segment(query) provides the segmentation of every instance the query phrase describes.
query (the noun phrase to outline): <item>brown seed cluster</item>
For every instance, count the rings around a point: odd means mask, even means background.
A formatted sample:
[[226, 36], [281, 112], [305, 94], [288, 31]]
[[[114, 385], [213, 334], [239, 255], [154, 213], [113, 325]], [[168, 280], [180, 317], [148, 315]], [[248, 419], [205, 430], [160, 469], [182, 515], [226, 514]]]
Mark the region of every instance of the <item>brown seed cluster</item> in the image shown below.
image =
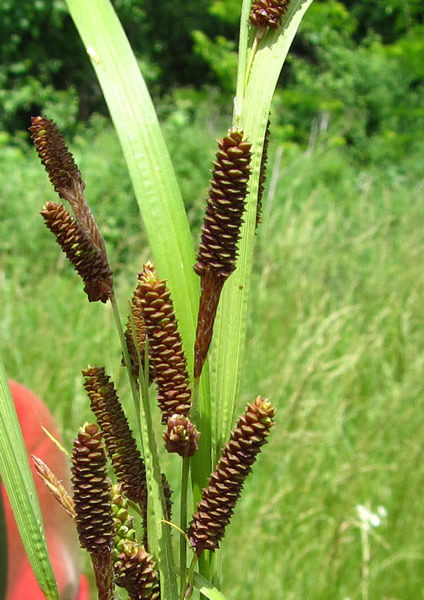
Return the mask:
[[149, 262], [144, 265], [144, 271], [140, 274], [136, 293], [141, 305], [149, 342], [149, 353], [155, 379], [158, 389], [158, 401], [162, 414], [162, 423], [166, 425], [168, 418], [175, 414], [183, 415], [188, 417], [190, 410], [191, 392], [185, 357], [170, 294], [165, 281], [158, 278], [154, 265]]
[[62, 207], [49, 202], [42, 213], [48, 227], [56, 236], [60, 235], [59, 243], [78, 272], [82, 276], [85, 283], [85, 289], [90, 301], [100, 300], [105, 303], [113, 294], [112, 274], [109, 266], [104, 242], [97, 224], [89, 208], [84, 196], [85, 184], [71, 154], [66, 146], [55, 122], [41, 116], [32, 118], [32, 124], [30, 128], [33, 140], [41, 160], [57, 193], [62, 198], [68, 201], [73, 211], [75, 219]]
[[[165, 435], [166, 448], [171, 452], [176, 452], [182, 456], [190, 456], [197, 450], [199, 434], [194, 425], [190, 422], [191, 392], [185, 357], [170, 294], [165, 281], [159, 279], [153, 264], [149, 262], [144, 265], [143, 271], [139, 276], [138, 283], [135, 294], [140, 304], [148, 338], [150, 363], [158, 391], [157, 399], [162, 415], [162, 423], [168, 425]], [[184, 418], [185, 427], [184, 433], [179, 429], [179, 443], [170, 443], [171, 431], [176, 417]]]
[[110, 482], [106, 474], [106, 458], [101, 432], [96, 424], [85, 423], [78, 431], [78, 437], [73, 441], [72, 468], [73, 498], [75, 506], [77, 530], [79, 534], [81, 545], [89, 551], [95, 553], [102, 549], [110, 550], [113, 536], [113, 524], [110, 503]]
[[219, 148], [214, 165], [201, 238], [194, 270], [201, 278], [201, 294], [196, 335], [194, 375], [196, 379], [200, 376], [212, 339], [213, 327], [220, 296], [224, 282], [236, 267], [237, 249], [247, 193], [247, 186], [250, 174], [251, 144], [245, 139], [242, 131], [233, 128], [218, 144]]
[[187, 417], [175, 414], [168, 418], [167, 428], [164, 434], [165, 446], [168, 452], [173, 453], [177, 453], [181, 456], [193, 456], [197, 450], [200, 435], [195, 426]]
[[251, 144], [245, 139], [242, 131], [233, 128], [225, 137], [218, 142], [218, 150], [214, 166], [204, 222], [194, 270], [201, 276], [207, 269], [226, 279], [234, 270], [236, 264], [237, 248], [247, 192], [247, 186], [250, 174]]
[[256, 228], [261, 221], [262, 203], [263, 195], [265, 186], [268, 155], [269, 140], [270, 134], [270, 121], [268, 120], [265, 133], [263, 149], [260, 168], [258, 196], [256, 218]]
[[90, 302], [99, 301], [106, 302], [113, 294], [113, 288], [112, 273], [104, 254], [93, 245], [91, 240], [64, 206], [50, 201], [46, 203], [41, 213], [47, 226], [55, 236], [58, 243], [69, 260], [85, 283], [84, 289]]
[[31, 118], [32, 124], [30, 128], [33, 140], [42, 163], [47, 171], [51, 182], [59, 196], [69, 201], [69, 197], [78, 195], [85, 188], [85, 184], [71, 154], [68, 149], [58, 128], [53, 121], [41, 116]]
[[122, 491], [128, 498], [144, 507], [147, 507], [147, 493], [145, 465], [137, 448], [135, 440], [129, 426], [128, 421], [114, 387], [113, 383], [105, 373], [105, 369], [101, 367], [90, 366], [82, 372], [85, 380], [84, 385], [90, 400], [92, 409], [102, 430], [107, 450], [117, 477], [122, 484]]
[[[139, 355], [142, 366], [144, 365], [144, 359], [146, 335], [146, 330], [142, 310], [141, 301], [134, 293], [131, 303], [131, 314], [128, 318], [125, 332], [125, 336], [131, 365], [131, 370], [135, 378], [139, 378]], [[152, 371], [150, 367], [149, 382], [153, 380]], [[122, 360], [123, 364], [125, 364], [124, 359]]]
[[252, 5], [249, 19], [249, 23], [260, 30], [268, 27], [271, 29], [276, 30], [281, 26], [282, 18], [285, 14], [290, 3], [290, 0], [254, 0]]
[[275, 411], [268, 400], [258, 397], [255, 402], [249, 404], [244, 414], [239, 418], [236, 428], [231, 434], [230, 440], [224, 448], [216, 469], [210, 478], [207, 486], [203, 491], [201, 500], [194, 515], [188, 531], [190, 542], [199, 556], [205, 549], [213, 551], [218, 547], [233, 513], [234, 508], [239, 497], [245, 480], [250, 471], [253, 464], [272, 427]]
[[85, 423], [78, 431], [78, 437], [73, 441], [72, 463], [72, 473], [73, 497], [76, 515], [75, 520], [81, 546], [89, 551], [93, 565], [98, 591], [98, 600], [113, 600], [113, 570], [111, 556], [114, 529], [111, 506], [111, 485], [106, 473], [106, 457], [101, 433], [97, 425]]
[[123, 544], [121, 549], [115, 560], [114, 566], [115, 570], [116, 584], [123, 587], [127, 590], [131, 600], [158, 600], [160, 597], [160, 589], [159, 576], [154, 563], [152, 556], [145, 551], [141, 546], [133, 542], [128, 542]]

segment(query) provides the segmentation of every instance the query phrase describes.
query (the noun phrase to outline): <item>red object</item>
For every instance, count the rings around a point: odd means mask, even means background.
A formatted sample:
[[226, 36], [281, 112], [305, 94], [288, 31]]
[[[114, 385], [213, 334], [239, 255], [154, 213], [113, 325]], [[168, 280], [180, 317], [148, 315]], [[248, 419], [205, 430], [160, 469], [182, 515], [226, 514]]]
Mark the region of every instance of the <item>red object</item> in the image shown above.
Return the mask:
[[[86, 579], [80, 576], [79, 569], [80, 549], [73, 521], [53, 497], [40, 478], [36, 475], [31, 461], [31, 468], [33, 473], [45, 528], [49, 554], [58, 585], [61, 600], [87, 600], [89, 596]], [[25, 387], [10, 380], [10, 387], [21, 426], [28, 455], [34, 454], [43, 460], [69, 490], [70, 485], [69, 468], [66, 457], [41, 429], [42, 424], [56, 439], [60, 440], [60, 434], [49, 411], [38, 397]], [[8, 584], [6, 600], [44, 600], [45, 597], [38, 585], [25, 553], [9, 502], [2, 485], [2, 491], [5, 507], [8, 548]]]

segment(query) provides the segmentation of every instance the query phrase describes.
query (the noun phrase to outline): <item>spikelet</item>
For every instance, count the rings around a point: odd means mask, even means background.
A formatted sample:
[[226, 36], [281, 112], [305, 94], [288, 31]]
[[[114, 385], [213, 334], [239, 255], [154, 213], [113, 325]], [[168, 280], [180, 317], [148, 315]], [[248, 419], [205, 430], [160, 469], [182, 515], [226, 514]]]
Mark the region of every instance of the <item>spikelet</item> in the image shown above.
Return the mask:
[[256, 229], [261, 222], [262, 202], [265, 185], [268, 155], [269, 140], [270, 134], [270, 121], [268, 120], [265, 133], [264, 142], [261, 160], [259, 179], [259, 184], [257, 205], [256, 220]]
[[268, 27], [273, 30], [278, 29], [281, 25], [283, 17], [287, 11], [288, 5], [290, 4], [290, 0], [255, 0], [252, 4], [249, 20], [249, 23], [257, 28], [258, 30], [262, 30]]
[[113, 294], [112, 273], [104, 256], [92, 243], [85, 232], [64, 206], [50, 201], [46, 203], [41, 214], [45, 221], [46, 225], [55, 236], [58, 243], [69, 260], [85, 283], [84, 289], [90, 302], [99, 301], [106, 302]]
[[160, 589], [159, 576], [152, 556], [145, 551], [143, 547], [133, 542], [128, 542], [123, 544], [120, 552], [116, 558], [114, 563], [116, 582], [120, 587], [124, 587], [128, 592], [131, 600], [159, 600], [160, 596]]
[[112, 506], [115, 529], [115, 538], [113, 554], [115, 577], [115, 582], [118, 586], [126, 588], [132, 599], [136, 598], [154, 600], [159, 598], [159, 579], [154, 567], [153, 559], [136, 542], [135, 531], [133, 525], [133, 517], [128, 514], [128, 502], [122, 491], [122, 485], [113, 486]]
[[268, 400], [258, 397], [255, 402], [249, 404], [245, 412], [239, 419], [235, 430], [231, 433], [230, 440], [225, 446], [215, 471], [211, 476], [207, 485], [203, 491], [201, 501], [199, 502], [188, 531], [190, 542], [198, 556], [206, 549], [213, 551], [218, 547], [233, 513], [233, 510], [240, 495], [244, 482], [261, 447], [265, 442], [273, 423], [275, 411]]
[[96, 424], [85, 423], [78, 431], [78, 437], [74, 440], [72, 456], [72, 473], [73, 495], [76, 515], [75, 519], [81, 547], [87, 549], [90, 554], [95, 574], [99, 600], [113, 600], [113, 570], [111, 558], [111, 553], [114, 530], [110, 500], [111, 496], [110, 482], [106, 475], [106, 458], [101, 433]]
[[199, 377], [211, 342], [215, 316], [223, 284], [236, 267], [237, 249], [244, 210], [250, 172], [251, 146], [246, 140], [242, 131], [233, 128], [218, 144], [219, 148], [214, 166], [204, 222], [202, 227], [201, 238], [194, 270], [201, 278], [201, 295], [196, 336], [194, 377]]
[[149, 342], [149, 354], [158, 390], [158, 401], [162, 414], [162, 423], [166, 424], [169, 417], [175, 414], [188, 416], [190, 410], [191, 392], [185, 357], [170, 294], [165, 281], [158, 278], [153, 264], [149, 262], [144, 265], [143, 271], [139, 276], [138, 286], [135, 293], [141, 305]]
[[177, 453], [181, 456], [185, 457], [194, 455], [198, 448], [198, 443], [200, 435], [196, 429], [196, 428], [187, 417], [176, 414], [170, 417], [169, 416], [167, 427], [164, 434], [165, 447], [169, 453]]
[[[64, 208], [58, 209], [54, 203], [48, 203], [42, 213], [48, 226], [57, 237], [59, 233], [63, 241], [57, 240], [78, 272], [83, 278], [86, 285], [85, 290], [90, 301], [100, 300], [105, 303], [113, 294], [112, 274], [109, 266], [103, 238], [84, 197], [85, 184], [71, 154], [64, 142], [59, 130], [54, 122], [44, 117], [32, 117], [32, 124], [30, 128], [35, 146], [42, 162], [56, 191], [61, 198], [69, 202], [75, 217], [75, 221]], [[70, 243], [63, 247], [64, 240], [72, 240], [78, 245], [73, 249]], [[94, 279], [89, 279], [90, 274]]]
[[134, 527], [134, 518], [129, 514], [128, 507], [128, 500], [122, 490], [122, 484], [112, 485], [112, 497], [111, 501], [113, 518], [115, 530], [114, 535], [114, 543], [113, 556], [115, 560], [125, 542], [136, 542], [136, 533]]
[[[190, 456], [197, 450], [199, 435], [195, 426], [190, 421], [189, 417], [191, 405], [191, 392], [185, 357], [170, 294], [165, 281], [159, 279], [153, 264], [149, 262], [144, 265], [143, 273], [139, 274], [139, 279], [135, 294], [141, 308], [149, 343], [150, 362], [158, 391], [157, 399], [162, 415], [162, 423], [168, 426], [164, 436], [168, 452], [176, 452], [182, 456]], [[185, 427], [184, 432], [179, 428], [179, 443], [170, 443], [170, 419], [184, 418]]]
[[42, 480], [56, 500], [59, 502], [66, 512], [71, 518], [75, 518], [76, 515], [74, 503], [72, 498], [62, 483], [58, 480], [56, 476], [46, 464], [43, 460], [33, 455], [31, 456], [37, 474]]
[[145, 466], [138, 449], [113, 383], [105, 373], [105, 369], [101, 367], [90, 366], [82, 372], [85, 380], [84, 385], [90, 400], [92, 409], [102, 430], [108, 453], [118, 480], [122, 483], [122, 492], [134, 502], [145, 508], [147, 507], [147, 491]]
[[85, 183], [71, 153], [65, 144], [62, 136], [56, 124], [51, 120], [41, 116], [31, 118], [32, 124], [30, 128], [31, 134], [41, 161], [47, 172], [51, 182], [59, 196], [72, 204], [83, 191], [85, 187]]
[[[144, 358], [146, 335], [146, 330], [142, 310], [141, 301], [134, 292], [131, 302], [131, 314], [128, 318], [125, 333], [125, 337], [127, 344], [128, 351], [131, 364], [131, 370], [136, 380], [139, 376], [139, 356], [143, 367], [144, 363]], [[153, 379], [153, 374], [150, 364], [149, 366], [149, 382], [151, 383]], [[122, 364], [125, 365], [125, 361], [123, 357]]]

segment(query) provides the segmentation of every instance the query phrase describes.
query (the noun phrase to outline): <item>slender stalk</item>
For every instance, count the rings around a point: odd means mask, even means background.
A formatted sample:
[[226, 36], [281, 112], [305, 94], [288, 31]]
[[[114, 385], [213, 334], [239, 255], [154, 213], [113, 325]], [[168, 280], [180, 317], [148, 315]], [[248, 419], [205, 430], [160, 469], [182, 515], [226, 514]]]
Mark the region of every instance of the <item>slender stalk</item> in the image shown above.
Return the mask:
[[[188, 485], [190, 466], [190, 457], [183, 457], [182, 461], [181, 484], [180, 507], [180, 529], [184, 532], [186, 531], [187, 521], [187, 501]], [[180, 535], [180, 600], [184, 600], [184, 596], [186, 588], [186, 572], [187, 550], [187, 543], [185, 535]]]
[[368, 595], [369, 585], [370, 557], [369, 531], [369, 527], [367, 523], [361, 522], [360, 528], [361, 538], [362, 562], [362, 569], [361, 592], [361, 596], [362, 600], [368, 600], [369, 594]]
[[115, 297], [111, 297], [114, 318], [120, 341], [130, 383], [131, 391], [135, 406], [140, 440], [146, 466], [146, 472], [148, 487], [148, 530], [149, 546], [152, 552], [162, 564], [160, 571], [166, 580], [165, 589], [169, 589], [171, 599], [176, 600], [178, 596], [175, 577], [172, 566], [172, 549], [170, 532], [167, 525], [163, 521], [166, 503], [162, 487], [162, 481], [156, 441], [154, 436], [149, 398], [148, 367], [148, 346], [145, 351], [146, 365], [142, 365], [145, 369], [140, 368], [140, 382], [141, 400], [131, 369], [131, 364], [124, 333]]
[[[115, 296], [112, 296], [110, 300], [112, 306], [114, 319], [120, 341], [121, 347], [123, 354], [131, 389], [133, 399], [137, 415], [137, 422], [140, 423], [140, 414], [139, 397], [134, 376], [131, 370], [131, 363], [123, 328]], [[139, 428], [140, 439], [142, 440], [141, 429]]]
[[166, 514], [166, 502], [162, 485], [162, 478], [156, 441], [153, 428], [149, 397], [149, 358], [148, 343], [146, 339], [144, 356], [145, 360], [144, 371], [140, 368], [140, 380], [141, 402], [138, 418], [144, 446], [144, 456], [148, 486], [148, 525], [149, 547], [158, 560], [161, 579], [161, 589], [164, 590], [163, 597], [172, 600], [177, 600], [178, 596], [176, 580], [173, 561], [172, 542], [169, 527], [164, 518]]

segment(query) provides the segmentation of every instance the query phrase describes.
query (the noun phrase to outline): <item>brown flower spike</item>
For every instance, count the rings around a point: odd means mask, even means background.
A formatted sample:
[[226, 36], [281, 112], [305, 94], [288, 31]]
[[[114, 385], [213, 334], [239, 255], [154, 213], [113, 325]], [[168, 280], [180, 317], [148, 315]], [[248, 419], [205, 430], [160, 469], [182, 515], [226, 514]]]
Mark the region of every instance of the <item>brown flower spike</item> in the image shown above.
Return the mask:
[[250, 471], [252, 466], [274, 423], [273, 419], [275, 411], [268, 400], [258, 397], [255, 402], [249, 404], [244, 414], [239, 419], [237, 425], [224, 449], [215, 471], [211, 476], [194, 515], [188, 531], [190, 542], [198, 556], [206, 549], [213, 551], [218, 547], [233, 513], [234, 508], [239, 497], [245, 480]]
[[154, 567], [153, 558], [142, 548], [136, 542], [136, 533], [133, 526], [133, 517], [129, 515], [127, 498], [122, 492], [122, 485], [113, 486], [112, 506], [115, 529], [115, 536], [113, 556], [115, 575], [115, 582], [118, 586], [126, 588], [130, 595], [131, 599], [152, 600], [159, 598], [159, 577]]
[[145, 551], [143, 547], [134, 542], [129, 541], [123, 544], [121, 550], [116, 558], [114, 563], [116, 582], [120, 587], [124, 587], [128, 592], [131, 600], [159, 600], [160, 596], [160, 592], [159, 575], [155, 568], [155, 564], [152, 556]]
[[83, 280], [85, 284], [84, 290], [91, 302], [100, 300], [105, 303], [113, 294], [112, 272], [103, 254], [95, 248], [86, 233], [63, 205], [47, 201], [41, 214], [45, 221], [46, 225], [55, 236], [58, 243], [69, 260]]
[[110, 500], [111, 496], [110, 482], [106, 474], [106, 458], [101, 433], [97, 425], [85, 423], [78, 431], [78, 437], [74, 440], [72, 456], [72, 473], [73, 495], [76, 515], [75, 519], [81, 546], [89, 551], [93, 565], [100, 600], [113, 600], [113, 571], [111, 559], [111, 553], [114, 530]]
[[236, 268], [237, 247], [243, 216], [250, 172], [251, 146], [246, 140], [242, 131], [233, 128], [218, 144], [219, 148], [214, 166], [204, 222], [194, 270], [201, 278], [201, 294], [195, 346], [195, 359], [194, 376], [199, 378], [212, 339], [213, 325], [222, 288], [225, 281]]
[[[135, 378], [139, 378], [139, 356], [143, 367], [144, 363], [144, 358], [146, 335], [146, 329], [142, 311], [141, 301], [134, 293], [131, 303], [131, 314], [128, 318], [125, 333], [125, 337], [127, 344], [128, 351], [131, 364], [131, 370]], [[149, 381], [152, 382], [153, 378], [152, 370], [149, 364]], [[125, 365], [124, 357], [121, 364]]]
[[265, 133], [264, 142], [261, 161], [259, 179], [258, 199], [257, 203], [256, 222], [256, 226], [257, 228], [261, 221], [262, 203], [263, 195], [265, 186], [268, 155], [269, 140], [270, 134], [270, 121], [268, 120]]
[[185, 357], [170, 294], [165, 281], [159, 279], [153, 264], [149, 262], [144, 265], [143, 271], [139, 276], [139, 280], [135, 293], [141, 306], [149, 343], [149, 357], [158, 391], [157, 400], [162, 413], [162, 423], [168, 425], [169, 419], [177, 417], [184, 417], [186, 425], [185, 433], [180, 436], [178, 445], [168, 443], [167, 433], [171, 430], [174, 424], [169, 425], [165, 436], [166, 446], [169, 452], [176, 452], [183, 456], [192, 455], [196, 449], [199, 435], [194, 425], [190, 423], [189, 417], [191, 405], [191, 392]]
[[281, 26], [282, 18], [285, 14], [290, 3], [290, 0], [255, 0], [252, 5], [249, 19], [249, 23], [254, 26], [259, 30], [263, 30], [268, 27], [273, 30], [277, 29]]
[[147, 494], [145, 466], [138, 449], [113, 383], [105, 373], [105, 369], [101, 367], [90, 366], [82, 372], [85, 380], [84, 385], [90, 400], [92, 410], [96, 416], [104, 437], [108, 454], [117, 477], [122, 484], [122, 491], [129, 499], [147, 509]]
[[162, 423], [166, 424], [169, 417], [175, 413], [188, 416], [190, 411], [191, 392], [185, 357], [170, 294], [165, 281], [158, 278], [154, 265], [148, 261], [144, 266], [143, 272], [139, 275], [138, 285], [135, 293], [140, 303], [142, 310], [149, 342], [150, 361], [154, 370], [155, 378], [158, 388], [158, 403], [162, 412]]
[[198, 448], [198, 443], [200, 435], [195, 426], [187, 417], [175, 414], [168, 418], [167, 428], [164, 434], [165, 447], [169, 453], [177, 453], [181, 456], [193, 456]]
[[[48, 202], [42, 213], [47, 225], [56, 236], [58, 242], [75, 268], [85, 282], [85, 290], [90, 301], [99, 301], [106, 302], [113, 294], [112, 274], [108, 262], [104, 242], [96, 222], [88, 206], [84, 196], [85, 184], [71, 154], [64, 142], [59, 130], [54, 122], [42, 116], [32, 117], [32, 124], [30, 128], [35, 146], [42, 162], [56, 191], [62, 199], [68, 201], [75, 216], [74, 220], [64, 207]], [[74, 248], [71, 243], [77, 244]]]

